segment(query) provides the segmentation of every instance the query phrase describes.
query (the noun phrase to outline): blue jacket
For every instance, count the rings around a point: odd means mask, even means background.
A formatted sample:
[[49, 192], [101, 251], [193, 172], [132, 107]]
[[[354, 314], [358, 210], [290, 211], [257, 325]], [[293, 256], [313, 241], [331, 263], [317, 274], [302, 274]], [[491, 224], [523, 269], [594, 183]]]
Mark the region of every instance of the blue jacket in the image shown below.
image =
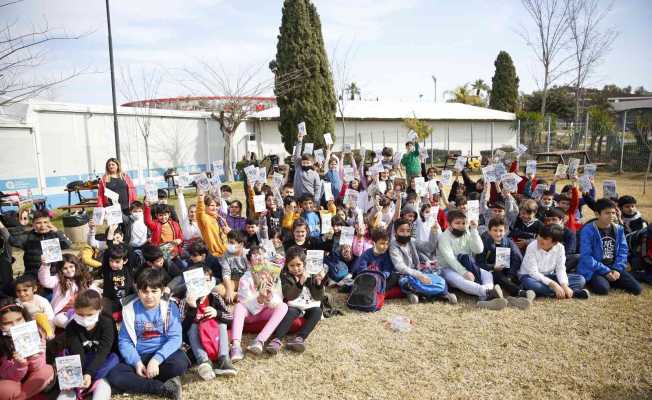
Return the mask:
[[580, 260], [576, 271], [583, 276], [587, 282], [591, 279], [594, 274], [604, 275], [613, 270], [624, 272], [627, 261], [628, 249], [623, 227], [619, 225], [613, 225], [616, 235], [616, 244], [614, 264], [610, 268], [602, 263], [603, 253], [601, 236], [599, 231], [595, 222], [585, 224], [580, 233]]
[[376, 255], [373, 248], [368, 249], [357, 259], [352, 272], [354, 276], [367, 270], [373, 270], [381, 272], [387, 279], [393, 271], [394, 273], [394, 267], [388, 250], [381, 255]]

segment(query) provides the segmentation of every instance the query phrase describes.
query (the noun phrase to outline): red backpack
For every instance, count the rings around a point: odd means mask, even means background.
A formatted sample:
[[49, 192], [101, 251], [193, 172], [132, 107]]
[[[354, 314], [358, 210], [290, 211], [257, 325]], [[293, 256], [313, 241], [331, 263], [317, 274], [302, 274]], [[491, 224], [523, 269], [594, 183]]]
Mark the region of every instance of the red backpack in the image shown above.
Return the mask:
[[[219, 353], [219, 342], [220, 338], [218, 322], [213, 318], [208, 318], [198, 322], [198, 331], [200, 342], [210, 360], [215, 361], [217, 360]], [[206, 296], [196, 311], [202, 315], [205, 309], [205, 308], [209, 306], [209, 300], [210, 296]], [[224, 339], [228, 341], [228, 338]]]

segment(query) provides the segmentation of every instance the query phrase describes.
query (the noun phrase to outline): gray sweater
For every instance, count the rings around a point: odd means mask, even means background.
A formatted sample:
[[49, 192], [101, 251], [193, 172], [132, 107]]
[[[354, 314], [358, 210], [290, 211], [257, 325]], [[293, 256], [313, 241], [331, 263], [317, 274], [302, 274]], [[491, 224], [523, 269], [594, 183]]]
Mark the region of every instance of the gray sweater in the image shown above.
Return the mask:
[[404, 245], [399, 244], [395, 239], [392, 239], [389, 250], [391, 259], [397, 273], [401, 274], [410, 275], [418, 278], [424, 275], [418, 269], [418, 264], [428, 262], [434, 260], [437, 247], [438, 234], [431, 232], [430, 237], [428, 241], [420, 241], [413, 238], [410, 242]]
[[304, 172], [301, 165], [302, 146], [302, 142], [298, 141], [296, 144], [295, 152], [293, 156], [294, 160], [295, 169], [293, 185], [294, 189], [295, 198], [298, 198], [307, 193], [313, 196], [315, 204], [319, 204], [321, 196], [321, 180], [319, 174], [312, 169]]

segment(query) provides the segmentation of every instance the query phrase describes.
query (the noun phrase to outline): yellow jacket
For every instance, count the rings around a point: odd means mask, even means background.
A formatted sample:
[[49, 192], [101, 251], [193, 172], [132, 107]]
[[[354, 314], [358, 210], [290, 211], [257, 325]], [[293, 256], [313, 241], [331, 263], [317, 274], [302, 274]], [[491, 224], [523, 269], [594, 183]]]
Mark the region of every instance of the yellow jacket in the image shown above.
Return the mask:
[[102, 263], [95, 258], [95, 249], [86, 243], [80, 250], [79, 256], [84, 264], [90, 268], [94, 269], [102, 267]]
[[199, 228], [203, 239], [207, 247], [211, 254], [218, 257], [223, 256], [226, 251], [227, 244], [228, 242], [225, 234], [223, 230], [219, 225], [216, 218], [206, 213], [205, 206], [203, 201], [197, 201], [196, 206], [196, 216]]

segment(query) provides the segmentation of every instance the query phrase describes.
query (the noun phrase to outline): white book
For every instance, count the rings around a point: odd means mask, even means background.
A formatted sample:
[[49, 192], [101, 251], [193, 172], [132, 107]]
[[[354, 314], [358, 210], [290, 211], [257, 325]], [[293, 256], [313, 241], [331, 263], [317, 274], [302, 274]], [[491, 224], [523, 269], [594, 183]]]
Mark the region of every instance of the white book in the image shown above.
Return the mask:
[[351, 182], [354, 178], [354, 170], [352, 166], [346, 165], [343, 167], [344, 177], [344, 181], [347, 182]]
[[108, 188], [105, 188], [104, 193], [105, 197], [106, 197], [112, 200], [113, 203], [117, 203], [119, 200], [119, 194], [116, 192]]
[[517, 147], [516, 151], [517, 153], [517, 157], [520, 157], [527, 152], [528, 148], [528, 147], [522, 144], [519, 144]]
[[188, 187], [193, 182], [193, 178], [187, 173], [182, 173], [176, 178], [176, 182], [179, 187], [181, 188]]
[[452, 176], [453, 172], [450, 170], [443, 170], [442, 173], [442, 177], [441, 181], [442, 185], [450, 185], [452, 180]]
[[436, 179], [431, 179], [431, 180], [427, 182], [427, 184], [428, 192], [433, 195], [441, 193], [440, 192], [440, 190], [437, 184], [437, 183]]
[[409, 130], [407, 137], [407, 141], [412, 142], [416, 141], [418, 137], [417, 133], [415, 131], [411, 130], [410, 132]]
[[267, 171], [265, 167], [260, 167], [259, 169], [258, 167], [256, 181], [261, 183], [264, 184], [267, 182]]
[[580, 159], [574, 158], [570, 158], [569, 161], [567, 172], [569, 177], [573, 177], [573, 176], [577, 175], [579, 166], [581, 161]]
[[217, 161], [213, 161], [212, 165], [213, 169], [213, 173], [219, 175], [224, 175], [224, 161], [222, 160], [215, 160]]
[[195, 181], [198, 189], [200, 192], [205, 193], [209, 191], [210, 187], [210, 182], [207, 176], [203, 171], [201, 174], [199, 174]]
[[323, 149], [318, 149], [313, 151], [315, 159], [315, 160], [317, 163], [321, 163], [325, 161], [325, 157], [324, 154]]
[[511, 249], [508, 247], [496, 247], [495, 266], [496, 267], [510, 268], [511, 253]]
[[273, 186], [277, 188], [281, 188], [283, 186], [284, 182], [284, 175], [280, 173], [276, 172], [272, 175], [272, 182]]
[[557, 165], [555, 172], [555, 176], [558, 177], [565, 177], [567, 173], [568, 169], [568, 166], [565, 164], [561, 163]]
[[321, 273], [324, 269], [324, 265], [323, 261], [324, 257], [324, 250], [306, 250], [306, 272], [311, 275], [315, 275]]
[[313, 153], [314, 147], [314, 143], [305, 143], [304, 146], [303, 153], [301, 154], [308, 154], [312, 155]]
[[540, 200], [542, 196], [544, 191], [548, 190], [549, 186], [544, 184], [538, 184], [535, 189], [532, 193], [532, 198], [538, 200]]
[[320, 213], [321, 225], [321, 232], [322, 234], [326, 234], [330, 233], [332, 229], [332, 225], [331, 223], [332, 219], [332, 215], [328, 213]]
[[331, 182], [326, 181], [322, 181], [322, 184], [325, 201], [330, 201], [334, 200], [334, 197], [332, 191], [332, 186]]
[[93, 221], [96, 226], [102, 225], [103, 222], [105, 218], [105, 211], [103, 207], [95, 207], [93, 211]]
[[507, 171], [504, 164], [501, 162], [494, 165], [494, 173], [496, 177], [497, 182], [501, 180], [503, 176], [507, 174]]
[[482, 171], [485, 182], [488, 183], [496, 182], [495, 166], [491, 165], [487, 165], [489, 166], [482, 168]]
[[351, 153], [352, 146], [350, 145], [352, 144], [344, 144], [343, 147], [343, 153], [348, 154], [346, 153]]
[[606, 180], [604, 181], [603, 182], [603, 196], [607, 198], [614, 198], [617, 196], [616, 185], [616, 181], [614, 180]]
[[467, 217], [469, 221], [474, 221], [479, 222], [479, 200], [470, 200], [468, 201], [467, 202]]
[[347, 189], [345, 196], [343, 200], [344, 204], [350, 206], [348, 207], [354, 208], [358, 205], [359, 192], [351, 189]]
[[150, 201], [151, 202], [156, 202], [158, 199], [158, 189], [157, 185], [151, 182], [147, 182], [144, 186], [145, 194], [146, 199]]
[[463, 171], [465, 167], [467, 162], [467, 158], [463, 156], [458, 156], [454, 167], [457, 171]]
[[414, 179], [415, 185], [415, 190], [417, 194], [421, 197], [421, 196], [425, 196], [427, 193], [427, 189], [425, 179], [424, 177], [417, 177]]
[[333, 143], [333, 140], [331, 134], [332, 133], [326, 133], [325, 132], [324, 137], [325, 144], [330, 145], [334, 144]]
[[16, 353], [22, 358], [25, 359], [41, 352], [41, 340], [36, 322], [37, 321], [29, 321], [10, 328], [10, 332]]
[[501, 180], [502, 187], [506, 190], [512, 193], [516, 192], [518, 189], [518, 183], [517, 176], [514, 176], [516, 175], [511, 173], [503, 176]]
[[339, 243], [341, 245], [347, 245], [352, 246], [353, 242], [354, 234], [354, 227], [342, 226], [341, 231]]
[[261, 195], [253, 195], [254, 211], [257, 213], [265, 211], [266, 207], [265, 200], [265, 194], [261, 194]]
[[117, 203], [116, 205], [105, 207], [105, 217], [108, 225], [117, 225], [123, 222], [122, 211]]
[[58, 237], [53, 239], [42, 240], [41, 243], [42, 254], [45, 259], [45, 263], [51, 263], [61, 261], [63, 260], [62, 253]]
[[584, 167], [584, 174], [589, 176], [594, 177], [596, 173], [597, 169], [597, 165], [593, 164], [586, 164]]
[[278, 207], [282, 207], [282, 206], [284, 203], [283, 198], [280, 193], [279, 189], [276, 187], [272, 187], [271, 189], [275, 199], [276, 199], [277, 205]]
[[581, 175], [583, 176], [580, 176], [579, 181], [580, 190], [582, 193], [586, 193], [590, 191], [592, 188], [590, 177], [585, 175]]
[[298, 138], [301, 139], [307, 134], [306, 125], [306, 123], [304, 122], [300, 122], [298, 125]]
[[207, 285], [203, 268], [194, 268], [183, 272], [183, 276], [187, 291], [187, 297], [191, 297], [197, 299], [205, 296], [209, 294], [212, 288]]
[[535, 160], [527, 160], [526, 165], [526, 174], [531, 175], [535, 175], [537, 170], [537, 161]]
[[56, 357], [55, 361], [59, 386], [60, 390], [65, 390], [79, 388], [83, 385], [83, 373], [80, 356], [78, 355], [72, 355], [70, 356]]

